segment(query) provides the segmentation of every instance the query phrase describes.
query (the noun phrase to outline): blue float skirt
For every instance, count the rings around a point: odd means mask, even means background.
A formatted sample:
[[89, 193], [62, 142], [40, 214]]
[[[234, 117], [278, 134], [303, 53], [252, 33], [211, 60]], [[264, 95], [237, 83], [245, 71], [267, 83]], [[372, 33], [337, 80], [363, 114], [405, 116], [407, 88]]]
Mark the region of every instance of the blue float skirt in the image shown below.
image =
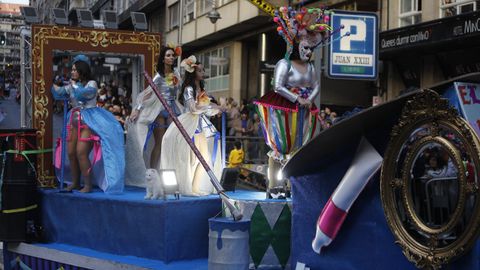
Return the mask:
[[[92, 164], [92, 173], [91, 177], [93, 182], [97, 184], [104, 192], [111, 194], [118, 193], [122, 193], [124, 188], [125, 157], [124, 144], [124, 135], [123, 130], [120, 124], [111, 113], [101, 108], [94, 107], [92, 108], [82, 109], [81, 112], [82, 121], [92, 130], [94, 134], [100, 137], [101, 153], [101, 161], [96, 164]], [[70, 123], [71, 112], [68, 112], [68, 123]], [[68, 170], [68, 159], [65, 164]]]

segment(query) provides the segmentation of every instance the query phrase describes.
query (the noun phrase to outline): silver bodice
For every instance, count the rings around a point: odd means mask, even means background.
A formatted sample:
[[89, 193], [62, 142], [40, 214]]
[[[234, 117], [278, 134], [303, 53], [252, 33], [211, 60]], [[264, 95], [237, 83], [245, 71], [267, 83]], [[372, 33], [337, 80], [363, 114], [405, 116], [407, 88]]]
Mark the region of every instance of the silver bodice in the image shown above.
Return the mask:
[[193, 88], [188, 85], [185, 89], [183, 97], [184, 97], [184, 107], [186, 113], [190, 113], [199, 114], [199, 119], [198, 126], [196, 132], [205, 132], [205, 137], [212, 137], [218, 132], [210, 121], [208, 116], [213, 115], [212, 111], [211, 106], [197, 107], [197, 97], [194, 92]]
[[185, 90], [183, 94], [183, 98], [184, 102], [185, 112], [193, 112], [193, 110], [195, 110], [196, 97], [194, 91], [194, 90], [191, 86], [187, 86], [186, 88], [185, 86]]
[[275, 92], [292, 102], [296, 102], [299, 95], [290, 91], [290, 89], [295, 88], [308, 88], [312, 89], [312, 91], [308, 98], [311, 102], [318, 95], [320, 88], [319, 78], [315, 72], [315, 69], [312, 63], [308, 63], [308, 69], [306, 73], [302, 73], [297, 70], [293, 65], [286, 60], [283, 59], [277, 62], [275, 69], [274, 82], [274, 88]]
[[165, 78], [158, 73], [157, 73], [153, 79], [154, 82], [157, 87], [161, 92], [162, 96], [167, 100], [171, 101], [176, 100], [177, 96], [179, 90], [181, 85], [180, 78], [181, 78], [179, 73], [177, 69], [175, 69], [174, 72], [174, 76], [179, 80], [177, 84], [178, 85], [172, 86], [167, 85]]

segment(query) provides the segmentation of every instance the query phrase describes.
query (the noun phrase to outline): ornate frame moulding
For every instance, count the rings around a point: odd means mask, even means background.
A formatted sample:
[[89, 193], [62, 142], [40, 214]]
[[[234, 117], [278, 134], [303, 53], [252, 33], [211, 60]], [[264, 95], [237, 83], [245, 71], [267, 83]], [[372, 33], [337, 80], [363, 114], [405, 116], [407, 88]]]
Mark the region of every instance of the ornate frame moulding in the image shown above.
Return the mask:
[[[386, 219], [389, 226], [396, 239], [396, 243], [401, 247], [406, 258], [421, 269], [438, 269], [465, 254], [475, 243], [480, 231], [480, 201], [478, 185], [480, 178], [480, 141], [475, 132], [464, 119], [459, 116], [456, 110], [450, 107], [447, 100], [442, 98], [436, 93], [430, 90], [424, 90], [407, 102], [397, 125], [392, 129], [390, 142], [386, 151], [382, 169], [380, 185], [381, 197]], [[410, 176], [416, 158], [422, 149], [430, 144], [439, 145], [448, 153], [457, 169], [458, 193], [458, 201], [450, 219], [439, 227], [430, 227], [423, 221], [415, 211], [414, 201], [410, 186], [411, 185]], [[465, 212], [467, 196], [475, 196], [471, 215], [466, 223], [464, 231], [451, 242], [441, 247], [439, 242], [443, 234], [453, 231], [463, 220], [467, 220]], [[467, 182], [466, 171], [462, 161], [462, 150], [468, 155], [474, 166], [476, 180], [471, 183]], [[456, 139], [460, 142], [460, 146], [441, 136], [440, 129], [445, 129], [454, 134]], [[406, 153], [405, 160], [403, 166], [399, 163], [401, 154], [404, 149]], [[425, 237], [426, 241], [420, 241], [413, 235], [412, 231]], [[404, 209], [404, 216], [412, 226], [405, 225], [400, 213]], [[426, 127], [426, 133], [420, 137], [415, 132]], [[418, 139], [410, 144], [412, 138]], [[403, 207], [398, 207], [399, 203]]]
[[[32, 85], [33, 91], [32, 108], [33, 128], [37, 129], [37, 144], [40, 149], [52, 149], [52, 106], [53, 102], [50, 89], [53, 78], [53, 65], [52, 61], [54, 51], [65, 51], [109, 53], [140, 55], [144, 57], [144, 69], [153, 74], [155, 70], [155, 63], [160, 52], [161, 39], [159, 34], [153, 33], [114, 30], [65, 27], [47, 25], [32, 25]], [[37, 155], [37, 178], [41, 186], [52, 186], [54, 182], [54, 172], [51, 152]]]

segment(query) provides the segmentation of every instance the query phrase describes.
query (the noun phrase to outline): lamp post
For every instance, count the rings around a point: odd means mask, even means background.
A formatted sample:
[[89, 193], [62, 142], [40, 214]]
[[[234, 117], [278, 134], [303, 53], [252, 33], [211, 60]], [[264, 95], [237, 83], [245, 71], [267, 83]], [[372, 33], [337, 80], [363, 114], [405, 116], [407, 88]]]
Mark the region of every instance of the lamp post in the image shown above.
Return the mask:
[[[179, 0], [179, 26], [178, 35], [177, 46], [182, 46], [182, 41], [183, 23], [183, 18], [184, 0]], [[177, 57], [177, 67], [180, 68], [181, 61], [182, 61], [181, 57]]]
[[[183, 25], [184, 4], [184, 0], [179, 0], [179, 23], [178, 38], [177, 42], [178, 46], [182, 46]], [[216, 0], [199, 0], [202, 1], [206, 1], [211, 3], [212, 5], [212, 10], [207, 13], [206, 17], [210, 20], [212, 24], [216, 23], [218, 19], [221, 19], [220, 13], [217, 11], [216, 6]], [[177, 67], [180, 67], [181, 59], [179, 56], [177, 59]]]

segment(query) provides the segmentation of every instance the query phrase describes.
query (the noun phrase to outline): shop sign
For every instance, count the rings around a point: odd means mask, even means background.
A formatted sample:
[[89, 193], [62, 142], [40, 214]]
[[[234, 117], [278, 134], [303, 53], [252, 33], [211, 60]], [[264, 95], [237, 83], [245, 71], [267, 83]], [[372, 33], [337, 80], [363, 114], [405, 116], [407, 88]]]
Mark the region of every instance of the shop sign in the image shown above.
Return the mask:
[[438, 44], [453, 40], [480, 34], [480, 11], [473, 12], [426, 22], [423, 23], [387, 31], [380, 33], [380, 49], [381, 53], [397, 49], [409, 48], [423, 45]]
[[264, 62], [266, 61], [261, 61], [260, 64], [260, 71], [261, 73], [265, 73], [274, 72], [274, 71], [276, 64], [272, 63]]
[[480, 137], [480, 84], [456, 82], [454, 84], [457, 95], [462, 112], [465, 118], [469, 123], [475, 130]]

